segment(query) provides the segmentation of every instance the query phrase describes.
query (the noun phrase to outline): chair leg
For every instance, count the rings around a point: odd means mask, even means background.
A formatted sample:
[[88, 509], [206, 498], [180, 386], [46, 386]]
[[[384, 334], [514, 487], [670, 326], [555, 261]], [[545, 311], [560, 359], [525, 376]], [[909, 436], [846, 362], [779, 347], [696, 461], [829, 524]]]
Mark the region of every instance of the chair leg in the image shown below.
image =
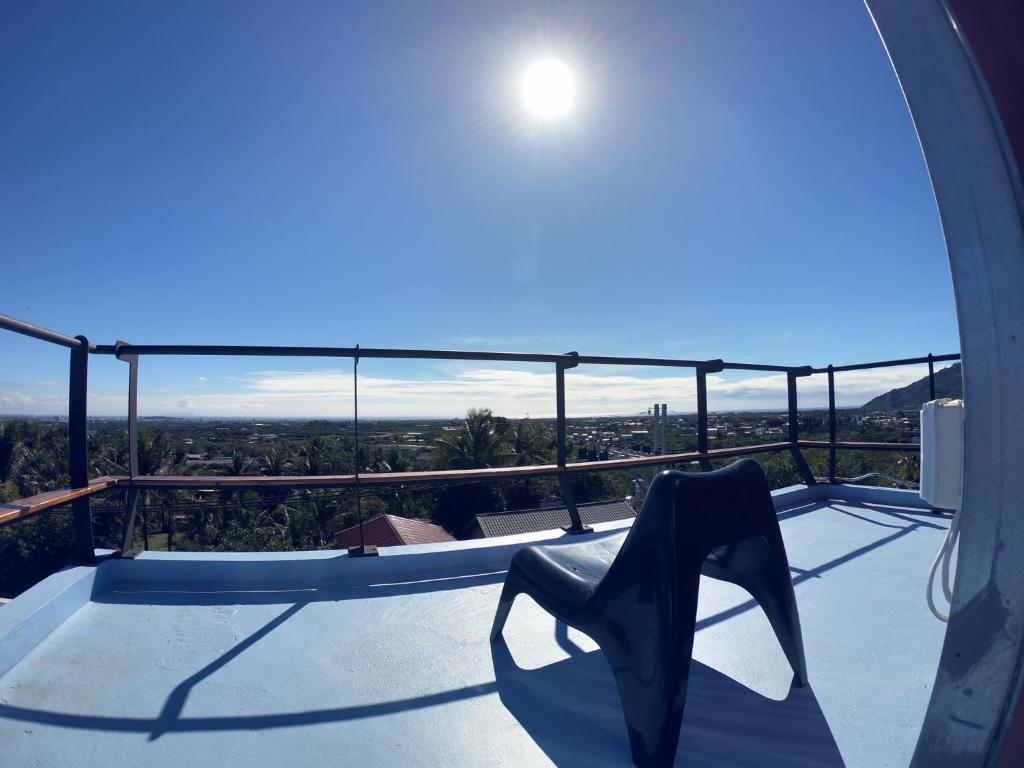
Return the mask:
[[[630, 667], [621, 667], [614, 672], [627, 729], [633, 761], [638, 768], [663, 768], [674, 764], [683, 715], [686, 691], [686, 680], [679, 686], [658, 687], [645, 686], [639, 677], [641, 670]], [[688, 656], [685, 665], [689, 666]]]
[[775, 584], [765, 581], [749, 590], [767, 616], [794, 673], [794, 683], [801, 687], [808, 685], [808, 680], [801, 628], [791, 581], [787, 580], [780, 584], [777, 575]]
[[520, 580], [514, 570], [509, 570], [499, 600], [490, 635], [491, 642], [495, 642], [501, 635], [510, 611], [515, 599], [522, 591]]
[[614, 641], [600, 644], [612, 668], [619, 694], [634, 764], [641, 768], [662, 768], [674, 765], [684, 711], [692, 653], [693, 629], [691, 625], [689, 632], [630, 632], [630, 639], [619, 633]]
[[778, 557], [769, 543], [763, 536], [754, 536], [717, 551], [705, 561], [702, 571], [705, 575], [737, 584], [749, 592], [765, 613], [794, 672], [794, 683], [801, 687], [807, 685], [808, 681], [800, 621], [792, 581], [787, 571], [784, 576]]

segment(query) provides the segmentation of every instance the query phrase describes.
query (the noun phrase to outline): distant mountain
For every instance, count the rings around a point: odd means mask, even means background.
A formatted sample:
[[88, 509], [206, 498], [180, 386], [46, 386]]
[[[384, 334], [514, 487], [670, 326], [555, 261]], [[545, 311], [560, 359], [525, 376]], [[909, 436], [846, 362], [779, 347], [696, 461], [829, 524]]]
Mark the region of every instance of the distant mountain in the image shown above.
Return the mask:
[[[891, 390], [868, 401], [862, 408], [868, 411], [887, 411], [918, 410], [924, 402], [929, 401], [929, 387], [928, 376], [904, 387]], [[949, 367], [935, 372], [935, 398], [962, 398], [962, 390], [961, 367], [959, 362]]]

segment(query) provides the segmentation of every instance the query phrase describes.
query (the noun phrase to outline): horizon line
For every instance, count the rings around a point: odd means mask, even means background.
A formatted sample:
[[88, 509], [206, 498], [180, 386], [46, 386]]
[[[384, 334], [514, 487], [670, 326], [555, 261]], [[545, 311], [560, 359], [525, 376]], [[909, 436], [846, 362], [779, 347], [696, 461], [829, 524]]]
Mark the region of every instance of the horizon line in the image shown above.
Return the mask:
[[[154, 414], [138, 417], [138, 421], [151, 420], [204, 421], [219, 420], [249, 422], [290, 421], [353, 422], [353, 417], [298, 416], [282, 416], [266, 415], [258, 417], [231, 415], [172, 415]], [[359, 421], [464, 421], [466, 416], [446, 416], [405, 415], [401, 416], [365, 416]], [[768, 408], [764, 409], [731, 409], [709, 410], [708, 415], [733, 414], [788, 414], [788, 408]], [[566, 417], [566, 422], [578, 419], [615, 418], [654, 418], [652, 413], [618, 413], [614, 414], [586, 414]], [[0, 419], [41, 419], [67, 421], [68, 414], [0, 414]], [[554, 415], [522, 416], [504, 416], [492, 413], [496, 417], [511, 420], [537, 419], [554, 421], [558, 418]], [[128, 415], [88, 414], [87, 420], [101, 419], [127, 421]], [[830, 408], [826, 405], [799, 408], [797, 412], [828, 412]], [[866, 405], [837, 405], [835, 411], [862, 410]], [[669, 416], [698, 416], [698, 411], [670, 411]], [[907, 409], [898, 409], [890, 412], [902, 412]]]

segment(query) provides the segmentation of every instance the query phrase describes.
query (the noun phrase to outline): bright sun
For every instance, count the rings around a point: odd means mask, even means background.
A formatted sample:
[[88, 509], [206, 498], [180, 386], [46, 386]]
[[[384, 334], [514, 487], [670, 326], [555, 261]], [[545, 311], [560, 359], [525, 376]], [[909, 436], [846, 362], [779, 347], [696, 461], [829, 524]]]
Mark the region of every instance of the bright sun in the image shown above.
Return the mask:
[[521, 95], [524, 108], [535, 118], [546, 121], [562, 118], [569, 114], [575, 102], [576, 90], [576, 82], [573, 73], [565, 63], [555, 58], [544, 58], [533, 63], [524, 72], [521, 83]]

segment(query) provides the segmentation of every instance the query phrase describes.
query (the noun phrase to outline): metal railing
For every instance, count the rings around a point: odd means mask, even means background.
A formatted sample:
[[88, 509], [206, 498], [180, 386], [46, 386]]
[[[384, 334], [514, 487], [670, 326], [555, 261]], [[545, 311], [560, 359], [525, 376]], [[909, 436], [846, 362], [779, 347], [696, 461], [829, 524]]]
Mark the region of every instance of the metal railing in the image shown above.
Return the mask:
[[[928, 363], [931, 400], [935, 398], [934, 363], [961, 359], [957, 353], [820, 368], [706, 360], [581, 355], [576, 352], [557, 354], [478, 351], [337, 347], [221, 345], [134, 345], [120, 340], [113, 345], [93, 345], [83, 335], [72, 338], [0, 314], [0, 328], [69, 348], [69, 418], [71, 491], [80, 494], [71, 500], [78, 557], [84, 562], [93, 561], [94, 553], [89, 498], [91, 494], [86, 451], [88, 355], [111, 355], [129, 365], [128, 417], [129, 476], [96, 485], [97, 492], [119, 484], [128, 488], [122, 552], [130, 551], [139, 492], [143, 488], [235, 487], [239, 488], [355, 486], [357, 500], [361, 485], [389, 485], [413, 482], [429, 484], [462, 480], [495, 480], [533, 476], [557, 476], [570, 518], [569, 533], [585, 532], [573, 496], [570, 475], [577, 472], [604, 471], [697, 462], [707, 471], [714, 459], [768, 452], [789, 451], [803, 481], [810, 485], [816, 483], [801, 448], [827, 448], [829, 452], [829, 482], [836, 482], [837, 450], [919, 450], [918, 444], [837, 442], [835, 372]], [[138, 461], [138, 369], [140, 356], [252, 356], [348, 358], [353, 360], [355, 447], [356, 464], [352, 475], [314, 476], [249, 476], [187, 477], [140, 475]], [[555, 372], [555, 408], [556, 463], [552, 465], [366, 474], [358, 469], [358, 361], [365, 358], [512, 362], [552, 364]], [[612, 365], [693, 368], [696, 380], [697, 422], [697, 450], [691, 452], [567, 464], [565, 372], [580, 365]], [[786, 373], [788, 424], [787, 441], [709, 450], [707, 375], [728, 370]], [[813, 441], [800, 439], [797, 379], [825, 372], [828, 377], [829, 441]], [[60, 504], [41, 501], [31, 514]]]

